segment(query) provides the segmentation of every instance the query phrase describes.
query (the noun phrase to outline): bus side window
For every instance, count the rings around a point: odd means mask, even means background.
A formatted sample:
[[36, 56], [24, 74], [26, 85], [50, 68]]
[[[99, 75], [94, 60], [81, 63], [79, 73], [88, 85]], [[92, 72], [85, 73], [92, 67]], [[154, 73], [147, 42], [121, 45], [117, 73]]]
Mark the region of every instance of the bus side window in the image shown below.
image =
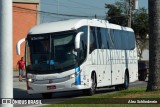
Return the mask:
[[113, 30], [111, 29], [107, 29], [106, 31], [107, 37], [108, 50], [109, 49], [114, 49], [113, 36]]
[[88, 53], [92, 53], [93, 50], [97, 49], [96, 35], [95, 27], [90, 27], [90, 52]]
[[129, 49], [132, 50], [135, 48], [135, 41], [134, 32], [129, 32], [128, 39], [129, 45]]
[[102, 41], [101, 28], [97, 27], [97, 37], [99, 48], [97, 49], [102, 49]]
[[108, 49], [109, 48], [108, 44], [109, 45], [107, 40], [108, 36], [105, 28], [101, 28], [100, 31], [101, 29], [101, 38], [102, 44], [101, 49]]
[[122, 38], [121, 37], [121, 31], [119, 30], [115, 30], [113, 37], [114, 35], [114, 41], [115, 49], [122, 49], [121, 42]]

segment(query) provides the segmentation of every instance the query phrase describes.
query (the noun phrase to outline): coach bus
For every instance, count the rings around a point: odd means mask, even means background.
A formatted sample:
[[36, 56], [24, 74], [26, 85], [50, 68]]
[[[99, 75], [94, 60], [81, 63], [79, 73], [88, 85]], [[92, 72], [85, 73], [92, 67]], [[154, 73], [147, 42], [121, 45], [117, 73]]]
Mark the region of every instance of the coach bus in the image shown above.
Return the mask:
[[44, 98], [52, 98], [52, 93], [57, 92], [67, 91], [82, 90], [85, 94], [92, 95], [96, 92], [96, 88], [104, 87], [108, 87], [115, 86], [115, 89], [118, 90], [126, 89], [129, 87], [129, 83], [138, 80], [138, 73], [137, 52], [135, 42], [135, 37], [134, 32], [131, 28], [125, 27], [118, 25], [109, 23], [108, 21], [96, 19], [72, 19], [68, 20], [49, 23], [41, 24], [33, 27], [29, 32], [26, 38], [21, 40], [17, 44], [17, 53], [20, 54], [20, 46], [23, 41], [26, 41], [25, 52], [25, 59], [27, 86], [28, 94], [41, 93]]

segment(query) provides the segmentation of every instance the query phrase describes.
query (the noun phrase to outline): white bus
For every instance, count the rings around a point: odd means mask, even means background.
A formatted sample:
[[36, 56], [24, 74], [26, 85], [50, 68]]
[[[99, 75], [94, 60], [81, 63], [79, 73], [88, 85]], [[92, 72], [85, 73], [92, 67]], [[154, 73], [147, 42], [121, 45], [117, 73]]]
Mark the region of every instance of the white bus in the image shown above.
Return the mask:
[[[53, 92], [57, 92], [79, 90], [83, 90], [84, 94], [93, 95], [97, 89], [95, 88], [115, 86], [116, 90], [126, 89], [129, 87], [129, 83], [138, 80], [138, 73], [137, 52], [135, 44], [135, 38], [134, 31], [130, 28], [117, 25], [109, 23], [108, 21], [96, 19], [72, 19], [70, 20], [63, 21], [41, 24], [36, 26], [31, 29], [25, 39], [26, 43], [25, 55], [26, 67], [27, 89], [29, 94], [42, 93], [43, 98], [51, 98]], [[17, 46], [17, 50], [20, 55], [20, 45], [24, 39], [18, 42]]]

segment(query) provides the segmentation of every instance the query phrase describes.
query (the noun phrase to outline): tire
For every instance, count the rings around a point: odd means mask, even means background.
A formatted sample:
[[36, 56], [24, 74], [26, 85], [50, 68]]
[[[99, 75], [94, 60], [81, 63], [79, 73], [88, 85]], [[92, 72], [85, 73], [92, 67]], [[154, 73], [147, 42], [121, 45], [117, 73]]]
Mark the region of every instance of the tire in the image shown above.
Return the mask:
[[119, 85], [116, 85], [115, 88], [116, 91], [119, 91], [123, 90], [128, 89], [129, 85], [129, 77], [126, 72], [125, 75], [124, 83]]
[[94, 72], [91, 77], [91, 79], [92, 83], [91, 88], [83, 90], [83, 93], [86, 95], [92, 96], [93, 95], [96, 93], [96, 85], [97, 87], [96, 78], [96, 74]]
[[42, 97], [45, 99], [51, 99], [52, 97], [52, 93], [42, 93]]
[[123, 89], [128, 89], [129, 85], [129, 75], [128, 77], [127, 73], [125, 73], [125, 77], [124, 84], [122, 86]]

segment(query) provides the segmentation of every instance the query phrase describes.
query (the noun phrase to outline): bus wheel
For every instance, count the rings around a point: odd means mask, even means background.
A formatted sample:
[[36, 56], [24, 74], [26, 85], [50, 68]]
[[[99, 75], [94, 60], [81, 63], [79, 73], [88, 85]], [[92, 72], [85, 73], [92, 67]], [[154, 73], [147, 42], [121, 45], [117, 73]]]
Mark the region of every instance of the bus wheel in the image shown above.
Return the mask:
[[83, 93], [86, 95], [90, 95], [90, 96], [95, 94], [96, 90], [96, 85], [97, 87], [96, 80], [96, 74], [94, 72], [91, 77], [91, 80], [92, 84], [90, 89], [87, 89], [83, 90]]
[[119, 85], [116, 85], [115, 88], [116, 91], [119, 91], [123, 90], [128, 89], [129, 85], [129, 77], [126, 72], [125, 75], [124, 83]]
[[128, 89], [129, 85], [129, 74], [128, 76], [126, 72], [125, 74], [125, 78], [124, 83], [122, 86], [123, 89]]
[[51, 99], [52, 97], [52, 93], [42, 93], [42, 97], [45, 99]]

